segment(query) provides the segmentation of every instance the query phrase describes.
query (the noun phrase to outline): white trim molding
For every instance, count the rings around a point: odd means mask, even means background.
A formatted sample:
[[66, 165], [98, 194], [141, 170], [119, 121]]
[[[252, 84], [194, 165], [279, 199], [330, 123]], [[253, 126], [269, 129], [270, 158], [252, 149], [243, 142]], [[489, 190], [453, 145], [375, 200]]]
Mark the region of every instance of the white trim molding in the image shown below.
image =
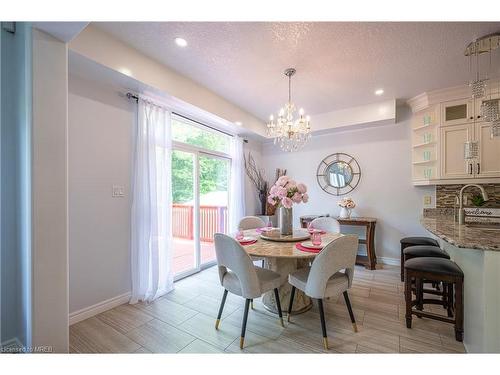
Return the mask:
[[129, 302], [131, 296], [131, 292], [128, 292], [121, 295], [103, 301], [91, 306], [78, 310], [69, 314], [69, 324], [70, 326], [84, 320], [106, 311], [121, 305]]

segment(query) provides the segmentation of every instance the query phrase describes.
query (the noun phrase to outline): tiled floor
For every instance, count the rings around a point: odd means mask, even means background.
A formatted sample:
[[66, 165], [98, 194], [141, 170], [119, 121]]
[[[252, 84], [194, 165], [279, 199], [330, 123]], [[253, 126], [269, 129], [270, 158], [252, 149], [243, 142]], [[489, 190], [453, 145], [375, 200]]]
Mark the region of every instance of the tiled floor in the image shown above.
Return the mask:
[[[229, 294], [219, 330], [215, 330], [214, 323], [222, 293], [215, 266], [198, 274], [177, 282], [175, 291], [150, 304], [123, 305], [76, 324], [70, 327], [70, 350], [74, 353], [206, 353], [239, 352], [239, 338], [244, 302], [242, 298]], [[369, 271], [356, 266], [354, 285], [350, 291], [351, 301], [357, 321], [359, 333], [353, 332], [343, 298], [327, 301], [325, 305], [329, 340], [331, 353], [460, 353], [465, 351], [463, 345], [455, 341], [453, 327], [448, 324], [430, 320], [413, 318], [413, 329], [406, 329], [404, 321], [404, 301], [402, 284], [399, 280], [398, 268], [386, 266], [375, 271]], [[313, 353], [323, 352], [319, 315], [316, 307], [303, 314], [292, 317], [292, 321], [282, 328], [276, 316], [265, 309], [259, 300], [255, 300], [255, 309], [249, 313], [244, 353]], [[440, 306], [432, 306], [433, 312], [444, 312]]]

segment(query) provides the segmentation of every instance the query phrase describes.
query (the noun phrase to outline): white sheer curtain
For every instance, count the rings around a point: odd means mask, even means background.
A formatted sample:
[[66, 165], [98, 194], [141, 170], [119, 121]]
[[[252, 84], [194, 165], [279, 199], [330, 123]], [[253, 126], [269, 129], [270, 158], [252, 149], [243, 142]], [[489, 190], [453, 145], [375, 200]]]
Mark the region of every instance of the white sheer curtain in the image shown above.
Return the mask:
[[137, 120], [134, 138], [134, 149], [132, 191], [131, 231], [131, 255], [132, 295], [130, 303], [136, 303], [140, 301], [151, 301], [173, 289], [171, 207], [171, 155], [172, 149], [171, 135], [170, 112], [163, 108], [139, 98]]
[[232, 160], [231, 165], [231, 178], [230, 191], [229, 214], [229, 227], [230, 233], [236, 232], [238, 227], [239, 220], [245, 216], [245, 196], [244, 185], [245, 181], [244, 168], [243, 145], [243, 139], [237, 136], [234, 136], [231, 143], [231, 156]]

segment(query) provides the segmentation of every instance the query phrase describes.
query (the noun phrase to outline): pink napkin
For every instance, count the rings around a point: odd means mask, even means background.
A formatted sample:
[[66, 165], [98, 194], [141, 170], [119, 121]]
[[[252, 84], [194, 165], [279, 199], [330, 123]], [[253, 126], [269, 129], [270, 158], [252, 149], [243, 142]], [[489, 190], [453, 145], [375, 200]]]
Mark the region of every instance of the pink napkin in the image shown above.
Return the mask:
[[257, 241], [255, 238], [254, 240], [246, 241], [239, 241], [239, 243], [243, 246], [253, 244], [257, 242]]
[[317, 253], [321, 252], [322, 249], [318, 249], [306, 247], [304, 246], [300, 243], [296, 243], [295, 247], [299, 250], [302, 251], [306, 252]]

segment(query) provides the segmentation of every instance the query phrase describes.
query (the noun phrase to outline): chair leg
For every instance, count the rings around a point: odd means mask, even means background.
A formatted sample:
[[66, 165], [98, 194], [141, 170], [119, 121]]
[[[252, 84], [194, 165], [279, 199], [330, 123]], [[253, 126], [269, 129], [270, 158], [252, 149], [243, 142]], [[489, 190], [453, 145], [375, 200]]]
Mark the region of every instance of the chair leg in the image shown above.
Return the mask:
[[253, 298], [252, 300], [251, 298], [250, 307], [253, 311], [254, 309]]
[[463, 320], [464, 316], [463, 293], [463, 280], [458, 280], [455, 284], [455, 336], [457, 341], [462, 342], [463, 340]]
[[284, 327], [283, 317], [282, 312], [280, 300], [279, 296], [279, 292], [277, 288], [276, 289], [275, 287], [274, 292], [278, 313], [282, 327]]
[[220, 306], [218, 314], [215, 325], [215, 329], [218, 330], [218, 329], [220, 322], [221, 317], [225, 303], [228, 292], [228, 290], [224, 290], [223, 297]]
[[[423, 309], [423, 279], [421, 278], [416, 278], [416, 296], [417, 302], [416, 309], [422, 311]], [[422, 318], [420, 317], [417, 315], [418, 318]]]
[[294, 298], [296, 289], [295, 286], [292, 286], [292, 287], [289, 304], [287, 315], [287, 321], [290, 322], [291, 314], [293, 303]]
[[400, 267], [400, 274], [401, 280], [403, 283], [404, 279], [404, 248], [405, 247], [401, 246], [401, 250]]
[[320, 316], [321, 325], [323, 338], [323, 344], [325, 349], [328, 350], [328, 340], [327, 335], [325, 318], [324, 313], [323, 305], [323, 301], [322, 299], [318, 299], [318, 301]]
[[345, 301], [349, 314], [352, 324], [354, 332], [358, 332], [357, 325], [355, 319], [355, 318], [347, 291], [344, 291], [343, 294]]
[[264, 258], [262, 261], [262, 268], [265, 268]]
[[452, 317], [453, 316], [454, 302], [454, 284], [452, 283], [448, 283], [447, 288], [447, 313], [448, 317]]
[[249, 309], [250, 302], [251, 300], [250, 299], [246, 299], [245, 304], [245, 308], [243, 318], [241, 334], [240, 339], [240, 349], [243, 349], [247, 321]]
[[412, 322], [412, 285], [411, 278], [406, 272], [405, 279], [405, 299], [406, 307], [405, 314], [406, 324], [407, 328], [411, 328]]

